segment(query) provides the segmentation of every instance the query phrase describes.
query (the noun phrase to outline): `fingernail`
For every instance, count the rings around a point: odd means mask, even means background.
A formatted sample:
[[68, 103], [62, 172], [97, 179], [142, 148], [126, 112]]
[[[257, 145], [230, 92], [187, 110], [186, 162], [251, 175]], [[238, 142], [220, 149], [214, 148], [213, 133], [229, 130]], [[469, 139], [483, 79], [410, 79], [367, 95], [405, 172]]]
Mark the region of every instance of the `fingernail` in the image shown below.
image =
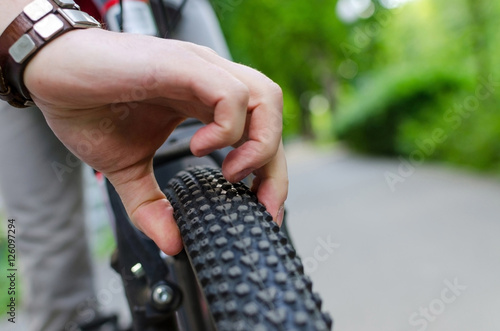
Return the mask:
[[276, 217], [276, 221], [279, 226], [281, 226], [283, 222], [284, 217], [284, 213], [285, 209], [284, 205], [282, 205], [279, 210]]
[[235, 181], [240, 181], [242, 180], [251, 174], [254, 170], [255, 169], [248, 168], [250, 169], [246, 169], [240, 172], [236, 175], [235, 176]]

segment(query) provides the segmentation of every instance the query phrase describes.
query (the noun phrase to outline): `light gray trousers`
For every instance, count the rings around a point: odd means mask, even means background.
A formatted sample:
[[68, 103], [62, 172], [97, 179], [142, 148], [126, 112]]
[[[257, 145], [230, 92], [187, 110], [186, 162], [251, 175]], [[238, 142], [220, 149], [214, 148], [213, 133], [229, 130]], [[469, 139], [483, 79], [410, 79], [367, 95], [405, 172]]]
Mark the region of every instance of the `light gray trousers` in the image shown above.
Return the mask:
[[[83, 207], [82, 167], [52, 133], [39, 110], [35, 108], [25, 109], [16, 109], [0, 101], [0, 181], [1, 195], [6, 207], [6, 219], [16, 219], [16, 235], [17, 261], [23, 266], [20, 272], [23, 282], [17, 286], [22, 289], [24, 311], [16, 317], [27, 321], [29, 331], [45, 331], [72, 330], [76, 322], [90, 316], [86, 302], [95, 296], [92, 282], [90, 256], [85, 234]], [[229, 53], [215, 16], [207, 0], [188, 0], [175, 38], [189, 41], [211, 47], [222, 56], [229, 58]], [[57, 172], [61, 165], [69, 167], [71, 171]], [[6, 227], [6, 220], [1, 222]]]

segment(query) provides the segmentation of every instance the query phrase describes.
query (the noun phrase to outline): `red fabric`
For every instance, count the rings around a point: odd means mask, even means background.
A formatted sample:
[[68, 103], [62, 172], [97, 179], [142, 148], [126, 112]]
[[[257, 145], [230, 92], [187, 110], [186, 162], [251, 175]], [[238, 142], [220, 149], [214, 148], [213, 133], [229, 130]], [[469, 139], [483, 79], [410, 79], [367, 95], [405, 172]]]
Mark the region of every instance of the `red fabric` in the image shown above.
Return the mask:
[[99, 21], [102, 21], [101, 15], [92, 0], [75, 0], [76, 3], [80, 6], [82, 11], [86, 12], [92, 16]]

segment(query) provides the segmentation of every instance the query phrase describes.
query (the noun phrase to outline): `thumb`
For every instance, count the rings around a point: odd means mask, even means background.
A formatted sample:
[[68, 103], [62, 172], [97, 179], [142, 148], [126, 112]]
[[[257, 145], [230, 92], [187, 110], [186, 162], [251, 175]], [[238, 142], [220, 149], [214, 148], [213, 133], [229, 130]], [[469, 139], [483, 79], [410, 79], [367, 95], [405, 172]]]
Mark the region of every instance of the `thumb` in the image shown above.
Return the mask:
[[173, 209], [166, 197], [161, 191], [151, 170], [148, 166], [144, 175], [130, 177], [119, 172], [108, 176], [120, 197], [131, 220], [137, 228], [154, 241], [163, 252], [169, 255], [175, 255], [182, 250], [182, 241], [180, 236], [180, 232], [173, 216]]

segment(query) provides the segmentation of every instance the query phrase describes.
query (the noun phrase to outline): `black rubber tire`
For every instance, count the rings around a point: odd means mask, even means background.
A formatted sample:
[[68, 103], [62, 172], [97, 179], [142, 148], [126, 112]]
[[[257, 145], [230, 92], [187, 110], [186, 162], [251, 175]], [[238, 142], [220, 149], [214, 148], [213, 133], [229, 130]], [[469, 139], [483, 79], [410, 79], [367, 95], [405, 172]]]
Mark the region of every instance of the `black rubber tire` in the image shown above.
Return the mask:
[[321, 300], [317, 294], [311, 292], [312, 284], [309, 278], [304, 275], [302, 263], [285, 236], [262, 204], [258, 203], [256, 196], [242, 183], [232, 184], [226, 181], [218, 169], [197, 167], [183, 171], [170, 181], [166, 193], [175, 210], [175, 217], [179, 226], [186, 250], [210, 308], [215, 323], [219, 331], [233, 331], [242, 330], [257, 331], [270, 330], [331, 330], [332, 321], [329, 315], [321, 312]]

